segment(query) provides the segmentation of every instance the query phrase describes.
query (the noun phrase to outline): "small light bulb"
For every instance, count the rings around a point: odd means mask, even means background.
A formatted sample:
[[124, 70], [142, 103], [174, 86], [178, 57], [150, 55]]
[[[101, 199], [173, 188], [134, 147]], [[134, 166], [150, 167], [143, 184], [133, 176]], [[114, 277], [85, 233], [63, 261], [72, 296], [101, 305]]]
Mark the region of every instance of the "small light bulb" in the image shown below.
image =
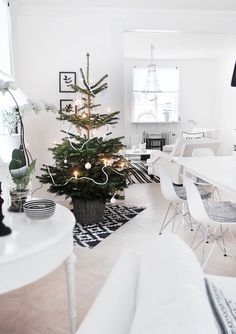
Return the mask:
[[87, 116], [88, 115], [84, 112], [81, 114], [82, 118], [86, 118]]
[[64, 162], [66, 165], [67, 163], [67, 159], [65, 157]]
[[91, 167], [91, 165], [88, 161], [85, 165], [86, 170], [87, 169], [90, 169]]
[[111, 109], [109, 108], [107, 108], [107, 113], [110, 113], [111, 111]]
[[76, 169], [73, 173], [73, 174], [76, 180], [78, 177], [79, 173]]

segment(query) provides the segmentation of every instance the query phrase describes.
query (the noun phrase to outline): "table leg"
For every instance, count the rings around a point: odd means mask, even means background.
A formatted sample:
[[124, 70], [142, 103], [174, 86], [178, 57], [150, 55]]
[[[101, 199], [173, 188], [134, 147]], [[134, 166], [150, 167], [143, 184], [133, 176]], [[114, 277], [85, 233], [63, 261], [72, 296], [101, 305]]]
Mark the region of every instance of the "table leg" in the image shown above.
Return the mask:
[[65, 261], [65, 267], [67, 283], [68, 306], [68, 310], [70, 325], [70, 332], [71, 334], [75, 334], [76, 330], [76, 320], [77, 316], [76, 307], [76, 296], [75, 275], [75, 267], [76, 257], [74, 253], [72, 253]]

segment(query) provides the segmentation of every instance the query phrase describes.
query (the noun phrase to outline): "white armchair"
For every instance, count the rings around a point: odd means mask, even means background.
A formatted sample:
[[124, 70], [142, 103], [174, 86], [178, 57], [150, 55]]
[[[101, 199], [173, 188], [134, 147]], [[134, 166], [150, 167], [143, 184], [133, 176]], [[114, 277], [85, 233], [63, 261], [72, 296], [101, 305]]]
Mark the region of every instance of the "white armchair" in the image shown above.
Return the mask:
[[178, 185], [183, 183], [180, 174], [182, 172], [182, 168], [177, 162], [177, 157], [188, 157], [192, 156], [192, 151], [197, 148], [207, 148], [211, 149], [216, 156], [220, 143], [220, 142], [216, 140], [208, 138], [194, 139], [184, 139], [183, 137], [179, 137], [174, 145], [172, 152], [170, 153], [154, 150], [150, 157], [147, 161], [148, 169], [148, 174], [151, 175], [159, 176], [158, 169], [158, 165], [163, 166], [167, 171], [171, 178], [173, 183]]

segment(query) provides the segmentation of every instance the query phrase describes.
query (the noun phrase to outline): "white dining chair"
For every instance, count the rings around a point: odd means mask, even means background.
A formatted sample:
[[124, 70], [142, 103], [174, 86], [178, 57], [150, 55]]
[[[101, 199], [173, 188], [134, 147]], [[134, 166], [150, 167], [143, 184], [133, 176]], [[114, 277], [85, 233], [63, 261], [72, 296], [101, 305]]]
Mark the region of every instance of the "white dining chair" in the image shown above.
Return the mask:
[[[202, 259], [201, 261], [204, 268], [206, 265], [216, 245], [218, 245], [223, 252], [224, 256], [226, 256], [230, 250], [226, 249], [225, 240], [225, 235], [227, 228], [230, 233], [232, 238], [234, 238], [233, 234], [230, 227], [233, 225], [236, 225], [236, 204], [227, 201], [213, 202], [207, 201], [203, 201], [197, 188], [193, 180], [183, 175], [184, 186], [186, 190], [187, 196], [187, 201], [190, 214], [195, 221], [198, 225], [192, 244], [194, 247], [194, 242], [199, 230], [203, 231], [204, 235], [203, 238], [198, 245], [203, 243], [202, 252]], [[211, 241], [213, 241], [212, 245], [209, 252], [205, 258], [205, 245]]]
[[[182, 222], [184, 221], [190, 225], [190, 230], [193, 231], [192, 223], [190, 218], [189, 220], [189, 212], [186, 204], [187, 197], [185, 189], [183, 186], [176, 186], [175, 188], [170, 177], [166, 171], [163, 166], [158, 166], [158, 171], [160, 178], [160, 183], [162, 194], [166, 199], [170, 202], [165, 215], [160, 229], [159, 234], [162, 234], [163, 230], [172, 222], [172, 233], [174, 230], [176, 217], [180, 215], [182, 218]], [[210, 197], [211, 193], [208, 189], [208, 187], [200, 186], [199, 188], [202, 198], [206, 199]], [[172, 215], [171, 213], [172, 210]]]
[[[192, 157], [208, 157], [215, 156], [215, 154], [213, 150], [209, 148], [197, 148], [192, 151]], [[211, 198], [214, 200], [219, 201], [221, 200], [221, 197], [218, 188], [214, 186], [210, 186], [212, 187], [212, 194]], [[209, 183], [208, 183], [202, 179], [197, 177], [196, 180], [197, 183], [200, 184], [204, 185], [208, 184], [209, 186]], [[217, 196], [214, 195], [216, 194]]]

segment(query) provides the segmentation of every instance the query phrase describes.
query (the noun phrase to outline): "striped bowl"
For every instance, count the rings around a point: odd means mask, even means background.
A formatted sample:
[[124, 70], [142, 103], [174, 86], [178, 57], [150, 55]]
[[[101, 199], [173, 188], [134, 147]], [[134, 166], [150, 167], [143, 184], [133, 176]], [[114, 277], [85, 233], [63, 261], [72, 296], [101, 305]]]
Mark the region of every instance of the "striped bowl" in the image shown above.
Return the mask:
[[34, 199], [36, 200], [32, 200], [28, 201], [23, 205], [24, 211], [27, 217], [33, 220], [41, 220], [46, 219], [50, 217], [54, 214], [55, 210], [55, 206], [56, 206], [55, 202], [49, 199]]

